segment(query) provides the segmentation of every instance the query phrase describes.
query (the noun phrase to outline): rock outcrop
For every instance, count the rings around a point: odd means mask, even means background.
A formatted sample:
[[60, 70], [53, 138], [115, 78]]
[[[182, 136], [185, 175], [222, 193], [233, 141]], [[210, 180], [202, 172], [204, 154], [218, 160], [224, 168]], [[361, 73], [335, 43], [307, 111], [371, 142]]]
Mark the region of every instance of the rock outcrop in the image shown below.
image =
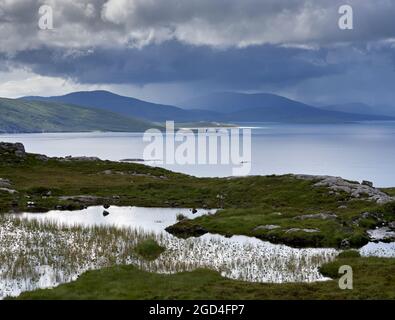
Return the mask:
[[31, 154], [26, 153], [24, 146], [22, 143], [18, 143], [0, 142], [0, 156], [2, 161], [10, 163], [16, 163], [25, 161], [28, 155], [29, 155], [40, 161], [48, 161], [49, 159], [47, 156], [39, 154]]
[[309, 214], [295, 217], [294, 220], [307, 220], [311, 219], [326, 220], [332, 220], [337, 218], [337, 215], [332, 213], [319, 213], [317, 214]]
[[67, 156], [63, 158], [57, 158], [58, 160], [63, 161], [100, 161], [101, 159], [97, 157], [93, 157], [83, 156], [75, 157], [71, 156]]
[[256, 227], [252, 230], [255, 232], [263, 230], [273, 230], [278, 229], [281, 227], [278, 225], [261, 225]]
[[310, 233], [317, 233], [321, 231], [319, 229], [315, 229], [299, 228], [292, 228], [285, 231], [285, 233], [287, 233], [301, 232]]
[[344, 179], [340, 177], [326, 176], [308, 175], [295, 175], [296, 178], [308, 180], [315, 181], [314, 187], [326, 187], [330, 189], [333, 193], [337, 193], [344, 192], [348, 194], [353, 198], [358, 199], [365, 199], [376, 202], [380, 204], [384, 204], [390, 202], [395, 201], [395, 198], [390, 196], [382, 191], [376, 188], [374, 188], [372, 183], [365, 181], [363, 185], [356, 181], [349, 181]]
[[19, 158], [27, 156], [26, 155], [26, 154], [24, 146], [22, 143], [16, 143], [0, 142], [0, 155], [9, 155], [19, 157]]

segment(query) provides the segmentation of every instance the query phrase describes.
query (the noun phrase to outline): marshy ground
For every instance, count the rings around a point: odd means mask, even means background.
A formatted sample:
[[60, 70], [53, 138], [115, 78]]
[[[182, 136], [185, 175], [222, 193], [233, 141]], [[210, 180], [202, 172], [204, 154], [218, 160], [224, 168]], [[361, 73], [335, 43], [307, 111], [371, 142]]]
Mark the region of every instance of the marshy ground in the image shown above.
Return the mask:
[[[395, 220], [395, 205], [390, 202], [384, 205], [363, 197], [356, 198], [345, 192], [331, 192], [325, 187], [314, 187], [315, 181], [300, 179], [292, 175], [236, 178], [198, 178], [138, 164], [80, 159], [53, 159], [25, 153], [16, 155], [12, 150], [0, 154], [0, 176], [3, 185], [0, 191], [0, 209], [1, 213], [18, 212], [43, 212], [55, 209], [80, 209], [93, 205], [104, 205], [160, 207], [223, 208], [217, 214], [181, 221], [170, 231], [180, 236], [189, 237], [197, 233], [217, 233], [225, 236], [242, 235], [255, 237], [275, 243], [299, 247], [360, 248], [370, 240], [366, 231], [377, 226], [388, 225]], [[112, 266], [106, 269], [88, 272], [72, 283], [62, 285], [55, 289], [23, 294], [23, 298], [201, 298], [394, 298], [395, 278], [395, 260], [390, 258], [358, 257], [338, 259], [321, 267], [321, 273], [336, 280], [339, 263], [353, 265], [355, 277], [355, 289], [348, 292], [339, 289], [335, 280], [310, 284], [257, 284], [225, 279], [214, 271], [200, 270], [170, 275], [163, 275], [150, 273], [134, 266], [113, 266], [118, 263], [125, 264], [127, 257], [135, 257], [134, 248], [142, 238], [136, 235], [132, 236], [125, 231], [108, 232], [93, 228], [83, 232], [76, 227], [69, 229], [66, 237], [77, 237], [95, 250], [108, 246], [119, 249], [119, 256], [109, 255], [100, 267]], [[32, 245], [32, 238], [24, 236], [22, 243], [38, 253], [55, 240], [57, 232], [50, 232], [56, 227], [49, 225], [39, 226], [33, 222], [12, 222], [10, 228], [24, 228], [32, 231], [30, 235], [42, 232], [43, 240]], [[31, 272], [34, 277], [39, 277], [40, 270], [24, 270], [27, 261], [13, 261], [11, 255], [3, 252], [2, 261], [13, 268], [2, 268], [14, 275], [20, 272]], [[73, 267], [84, 266], [77, 247], [75, 253], [62, 261], [48, 260], [48, 265], [63, 263]], [[125, 236], [135, 238], [136, 242], [120, 245]], [[64, 238], [55, 250], [63, 252]], [[11, 222], [1, 219], [3, 228]], [[393, 194], [393, 188], [383, 191]], [[149, 288], [150, 281], [158, 284]], [[150, 263], [155, 266], [159, 258]]]

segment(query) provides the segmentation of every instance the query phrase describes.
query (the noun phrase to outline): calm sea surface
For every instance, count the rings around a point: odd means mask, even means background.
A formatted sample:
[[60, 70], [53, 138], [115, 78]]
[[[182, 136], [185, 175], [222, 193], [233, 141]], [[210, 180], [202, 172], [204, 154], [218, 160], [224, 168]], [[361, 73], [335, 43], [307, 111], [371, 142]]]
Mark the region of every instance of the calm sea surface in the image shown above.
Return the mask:
[[[250, 123], [242, 126], [252, 127], [252, 157], [250, 174], [259, 175], [295, 173], [334, 175], [355, 180], [371, 180], [378, 186], [382, 187], [395, 186], [395, 122], [370, 122], [366, 123], [326, 125], [298, 125]], [[52, 156], [96, 156], [103, 159], [118, 160], [129, 158], [143, 158], [143, 151], [148, 142], [143, 142], [141, 133], [44, 133], [40, 134], [12, 134], [0, 135], [0, 141], [17, 142], [22, 142], [28, 152], [40, 153]], [[151, 161], [147, 164], [162, 166], [172, 170], [198, 176], [232, 176], [232, 165], [161, 165], [157, 162]]]

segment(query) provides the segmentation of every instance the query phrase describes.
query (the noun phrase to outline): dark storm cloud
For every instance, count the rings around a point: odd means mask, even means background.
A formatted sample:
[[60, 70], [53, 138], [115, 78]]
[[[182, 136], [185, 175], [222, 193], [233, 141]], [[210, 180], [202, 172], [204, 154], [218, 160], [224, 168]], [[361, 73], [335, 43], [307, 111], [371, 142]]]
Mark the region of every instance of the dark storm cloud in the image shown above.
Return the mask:
[[69, 77], [83, 83], [132, 83], [141, 84], [167, 82], [202, 81], [235, 84], [244, 88], [255, 87], [262, 83], [285, 84], [309, 78], [318, 77], [343, 71], [338, 64], [331, 64], [326, 61], [327, 54], [326, 50], [310, 50], [294, 48], [285, 48], [270, 45], [252, 46], [245, 48], [230, 48], [226, 50], [213, 49], [207, 46], [197, 46], [185, 45], [175, 41], [171, 41], [160, 44], [146, 46], [141, 49], [133, 48], [123, 48], [113, 49], [99, 48], [87, 50], [64, 50], [49, 48], [25, 51], [17, 53], [12, 60], [15, 65], [27, 66], [37, 73], [49, 76], [60, 76]]

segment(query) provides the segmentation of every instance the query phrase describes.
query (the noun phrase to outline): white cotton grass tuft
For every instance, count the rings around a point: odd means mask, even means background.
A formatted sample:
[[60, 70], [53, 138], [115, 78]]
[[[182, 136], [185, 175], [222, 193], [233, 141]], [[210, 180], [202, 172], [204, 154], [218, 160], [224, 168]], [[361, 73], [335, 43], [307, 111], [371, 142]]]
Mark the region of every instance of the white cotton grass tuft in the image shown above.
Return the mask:
[[[197, 268], [208, 268], [220, 272], [224, 277], [253, 282], [281, 283], [288, 282], [309, 282], [327, 280], [319, 272], [319, 267], [323, 264], [334, 260], [338, 253], [336, 249], [297, 249], [282, 245], [277, 245], [254, 238], [243, 236], [236, 236], [229, 238], [218, 235], [207, 234], [199, 238], [179, 239], [162, 231], [149, 231], [139, 228], [99, 225], [88, 226], [65, 224], [42, 220], [29, 219], [12, 216], [0, 216], [0, 299], [9, 296], [18, 296], [21, 292], [42, 288], [54, 287], [59, 284], [72, 281], [85, 271], [121, 264], [133, 264], [144, 270], [161, 273], [174, 273], [184, 271], [191, 271]], [[133, 250], [137, 243], [148, 238], [153, 238], [167, 250], [154, 261], [146, 261], [139, 258]]]

